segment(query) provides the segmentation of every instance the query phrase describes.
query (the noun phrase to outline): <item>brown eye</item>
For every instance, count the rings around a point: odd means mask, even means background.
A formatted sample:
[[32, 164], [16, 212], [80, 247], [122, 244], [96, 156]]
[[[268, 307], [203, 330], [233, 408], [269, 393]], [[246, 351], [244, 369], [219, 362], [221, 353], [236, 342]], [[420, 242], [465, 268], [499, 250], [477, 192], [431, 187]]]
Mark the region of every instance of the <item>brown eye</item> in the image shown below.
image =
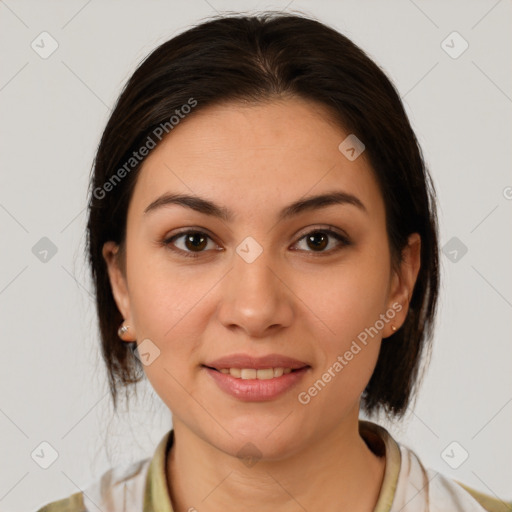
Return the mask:
[[[205, 233], [200, 231], [186, 231], [173, 236], [165, 240], [163, 243], [173, 250], [187, 257], [198, 257], [201, 252], [205, 252], [208, 242], [211, 238]], [[177, 247], [179, 246], [175, 243], [182, 238], [182, 247]]]
[[[321, 253], [330, 253], [338, 250], [345, 246], [351, 245], [348, 238], [330, 229], [317, 229], [307, 234], [300, 239], [299, 242], [304, 240], [306, 245], [310, 250], [306, 249], [306, 252]], [[336, 240], [338, 243], [333, 245], [335, 247], [326, 251], [325, 249], [329, 244], [331, 238]]]
[[209, 237], [204, 236], [200, 233], [194, 233], [185, 235], [185, 246], [189, 249], [193, 251], [197, 250], [201, 250], [205, 248], [207, 244], [207, 238]]
[[307, 234], [306, 239], [309, 246], [315, 249], [322, 250], [327, 246], [329, 241], [329, 236], [322, 232], [316, 232], [308, 235]]
[[[212, 241], [213, 245], [210, 249], [215, 249], [216, 245], [208, 234], [202, 231], [188, 230], [177, 234], [163, 241], [163, 244], [175, 252], [186, 257], [196, 258], [208, 250], [208, 241]], [[304, 240], [306, 245], [306, 249], [299, 249], [305, 252], [323, 254], [329, 254], [351, 244], [348, 238], [330, 229], [317, 229], [308, 233], [299, 239], [298, 243]], [[327, 250], [325, 249], [331, 245], [335, 246]], [[335, 240], [337, 243], [331, 244], [331, 240]], [[180, 248], [178, 241], [181, 245]]]

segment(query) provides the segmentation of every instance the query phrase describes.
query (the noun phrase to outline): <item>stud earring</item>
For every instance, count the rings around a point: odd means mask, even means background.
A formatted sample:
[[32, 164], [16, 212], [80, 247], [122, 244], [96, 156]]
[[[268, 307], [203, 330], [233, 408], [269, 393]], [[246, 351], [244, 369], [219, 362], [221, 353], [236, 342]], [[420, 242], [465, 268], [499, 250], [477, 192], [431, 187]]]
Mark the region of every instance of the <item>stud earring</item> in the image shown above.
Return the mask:
[[397, 331], [397, 327], [394, 325], [392, 325], [391, 328], [392, 331], [395, 332]]
[[123, 335], [128, 331], [130, 327], [123, 324], [119, 327], [118, 331], [118, 335], [122, 340]]

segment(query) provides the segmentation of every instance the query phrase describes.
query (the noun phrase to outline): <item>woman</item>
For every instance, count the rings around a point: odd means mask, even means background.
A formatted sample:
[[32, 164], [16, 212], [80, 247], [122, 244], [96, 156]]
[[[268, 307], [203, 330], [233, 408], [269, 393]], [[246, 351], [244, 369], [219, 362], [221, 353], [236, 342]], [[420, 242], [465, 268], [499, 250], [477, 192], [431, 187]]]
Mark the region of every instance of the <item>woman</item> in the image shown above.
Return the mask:
[[130, 78], [106, 126], [96, 157], [89, 204], [88, 249], [96, 293], [103, 354], [115, 407], [119, 385], [124, 388], [146, 377], [173, 415], [173, 427], [161, 440], [152, 458], [112, 469], [82, 491], [39, 510], [219, 511], [223, 510], [274, 511], [503, 511], [507, 505], [425, 468], [412, 450], [397, 443], [382, 426], [358, 419], [360, 408], [370, 415], [382, 411], [392, 418], [402, 417], [417, 390], [422, 363], [432, 337], [439, 285], [437, 225], [434, 188], [397, 91], [377, 65], [345, 36], [307, 17], [271, 14], [253, 16], [218, 17], [178, 35], [152, 52]]

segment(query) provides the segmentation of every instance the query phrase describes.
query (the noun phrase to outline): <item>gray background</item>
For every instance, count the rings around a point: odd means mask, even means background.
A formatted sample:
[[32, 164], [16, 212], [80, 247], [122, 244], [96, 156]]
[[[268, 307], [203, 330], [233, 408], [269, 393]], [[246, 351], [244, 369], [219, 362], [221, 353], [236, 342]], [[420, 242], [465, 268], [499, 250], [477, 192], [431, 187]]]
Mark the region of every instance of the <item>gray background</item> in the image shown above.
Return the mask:
[[[275, 2], [203, 0], [179, 1], [0, 1], [0, 49], [3, 64], [0, 71], [0, 221], [1, 229], [0, 296], [2, 363], [0, 394], [0, 510], [27, 511], [76, 492], [112, 466], [149, 457], [170, 424], [170, 414], [148, 384], [143, 384], [139, 401], [113, 418], [99, 351], [91, 284], [84, 258], [86, 189], [94, 152], [111, 107], [138, 62], [153, 48], [198, 20], [224, 10], [251, 11], [268, 8], [302, 11], [333, 25], [365, 50], [383, 68], [399, 90], [431, 171], [439, 194], [443, 281], [434, 355], [416, 406], [401, 424], [385, 425], [398, 439], [416, 451], [426, 465], [489, 494], [512, 499], [512, 442], [512, 392], [511, 357], [512, 269], [511, 80], [512, 44], [511, 1], [291, 1]], [[42, 469], [41, 445], [46, 440], [59, 455], [48, 469]], [[53, 42], [41, 32], [47, 31], [59, 47], [45, 59], [31, 47], [32, 42], [47, 52]], [[463, 44], [454, 30], [470, 45], [465, 52], [453, 59]], [[48, 244], [47, 237], [58, 251], [43, 256]]]

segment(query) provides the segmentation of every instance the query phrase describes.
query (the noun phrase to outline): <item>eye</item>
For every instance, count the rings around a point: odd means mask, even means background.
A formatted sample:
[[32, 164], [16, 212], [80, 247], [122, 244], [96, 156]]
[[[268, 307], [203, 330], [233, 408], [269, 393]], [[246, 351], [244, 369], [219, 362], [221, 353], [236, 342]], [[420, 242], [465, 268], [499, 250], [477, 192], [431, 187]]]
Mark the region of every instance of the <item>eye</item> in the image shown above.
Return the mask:
[[[174, 235], [164, 240], [163, 245], [185, 257], [197, 258], [208, 249], [215, 249], [216, 245], [208, 234], [202, 231], [196, 230], [189, 230]], [[321, 253], [331, 253], [339, 250], [345, 246], [351, 245], [350, 240], [345, 236], [331, 229], [323, 228], [318, 228], [302, 236], [295, 245], [304, 240], [308, 247], [313, 247], [312, 251], [305, 249], [298, 249], [306, 252]], [[329, 245], [330, 238], [337, 241], [333, 249], [325, 250]], [[208, 241], [212, 241], [213, 247], [208, 247]], [[178, 246], [178, 240], [182, 244], [182, 248]]]
[[[333, 230], [324, 228], [320, 228], [309, 232], [298, 240], [298, 244], [304, 239], [307, 247], [312, 247], [313, 251], [306, 250], [306, 252], [321, 253], [331, 253], [339, 250], [344, 246], [350, 245], [351, 243], [347, 237]], [[324, 250], [329, 244], [329, 239], [334, 239], [338, 242], [334, 247], [328, 250]]]
[[[201, 231], [190, 230], [177, 234], [167, 239], [162, 242], [172, 250], [179, 253], [184, 256], [187, 257], [197, 258], [208, 246], [208, 240], [213, 241], [209, 235]], [[183, 248], [178, 247], [174, 242], [183, 238]]]

